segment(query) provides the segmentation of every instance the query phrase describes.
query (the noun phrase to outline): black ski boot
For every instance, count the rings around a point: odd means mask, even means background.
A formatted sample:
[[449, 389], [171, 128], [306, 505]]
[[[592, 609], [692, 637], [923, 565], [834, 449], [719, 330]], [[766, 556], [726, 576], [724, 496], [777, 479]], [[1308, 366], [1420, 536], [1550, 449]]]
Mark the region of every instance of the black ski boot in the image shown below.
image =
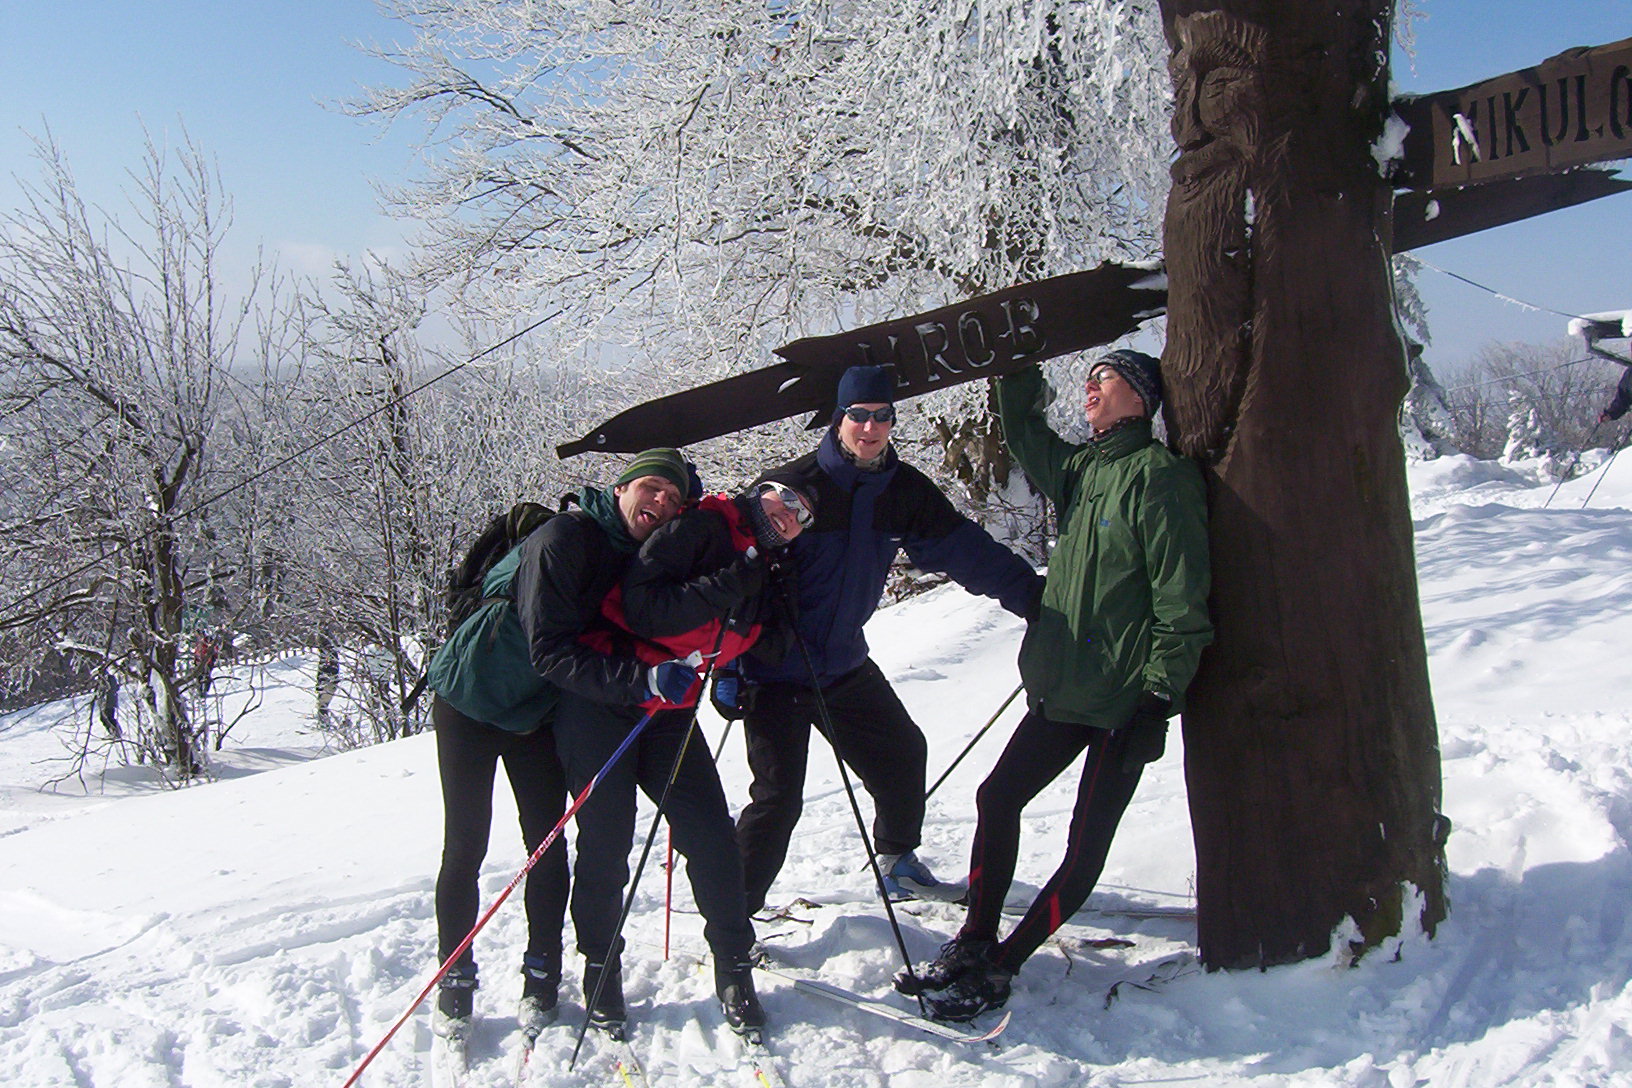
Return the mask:
[[898, 992], [911, 996], [945, 990], [973, 968], [990, 966], [990, 956], [995, 944], [993, 940], [956, 937], [942, 945], [940, 954], [935, 960], [917, 966], [914, 972], [901, 971], [895, 976], [894, 987]]
[[529, 1038], [535, 1038], [546, 1027], [556, 1020], [558, 1013], [558, 994], [560, 978], [560, 966], [558, 958], [553, 964], [548, 958], [526, 953], [522, 969], [524, 983], [518, 1014], [518, 1026]]
[[584, 997], [589, 1010], [589, 1024], [619, 1040], [623, 1037], [627, 1020], [627, 1013], [623, 995], [620, 960], [613, 959], [607, 964], [586, 960], [584, 974]]
[[726, 1019], [733, 1031], [748, 1038], [757, 1039], [765, 1026], [766, 1020], [764, 1010], [757, 997], [752, 976], [752, 963], [746, 960], [721, 962], [716, 960], [714, 969], [717, 995]]
[[990, 963], [971, 967], [949, 986], [939, 993], [927, 996], [925, 1000], [930, 1016], [934, 1019], [955, 1022], [966, 1022], [989, 1010], [1002, 1007], [1010, 997], [1012, 972]]
[[433, 1033], [445, 1039], [461, 1041], [468, 1037], [472, 1027], [474, 991], [477, 986], [476, 970], [474, 966], [454, 968], [442, 978], [432, 1023]]

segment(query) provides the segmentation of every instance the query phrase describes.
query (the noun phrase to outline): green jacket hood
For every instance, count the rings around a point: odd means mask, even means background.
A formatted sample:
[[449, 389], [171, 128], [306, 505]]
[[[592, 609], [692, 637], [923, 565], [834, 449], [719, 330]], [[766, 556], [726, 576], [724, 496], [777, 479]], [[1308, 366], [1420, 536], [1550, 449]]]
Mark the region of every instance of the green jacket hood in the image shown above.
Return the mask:
[[605, 490], [586, 486], [577, 493], [578, 504], [603, 528], [614, 549], [625, 555], [632, 555], [639, 551], [640, 545], [630, 534], [618, 507], [616, 497], [612, 490]]

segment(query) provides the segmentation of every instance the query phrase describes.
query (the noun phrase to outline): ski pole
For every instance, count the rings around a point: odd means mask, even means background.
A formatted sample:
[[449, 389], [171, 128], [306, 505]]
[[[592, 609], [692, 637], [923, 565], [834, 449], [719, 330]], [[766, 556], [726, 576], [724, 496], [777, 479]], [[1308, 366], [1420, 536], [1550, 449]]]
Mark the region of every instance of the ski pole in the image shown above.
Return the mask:
[[594, 775], [568, 807], [561, 818], [531, 854], [522, 868], [510, 881], [416, 997], [410, 1006], [396, 1021], [356, 1068], [341, 1088], [349, 1088], [356, 1084], [366, 1069], [413, 1014], [474, 940], [476, 936], [559, 836], [567, 823], [583, 805], [601, 779], [620, 758], [652, 720], [654, 712], [649, 712], [636, 723], [606, 762]]
[[1588, 504], [1605, 477], [1609, 469], [1618, 455], [1626, 446], [1628, 439], [1632, 437], [1632, 431], [1628, 431], [1617, 444], [1611, 455], [1599, 471], [1598, 476], [1588, 494], [1583, 500], [1580, 508], [1585, 509]]
[[995, 723], [997, 719], [1020, 694], [1025, 689], [1021, 683], [1010, 694], [940, 776], [926, 792], [925, 798], [926, 803], [957, 766]]
[[717, 745], [713, 754], [713, 761], [717, 764], [730, 733], [732, 721], [727, 719], [718, 745]]
[[[1603, 423], [1601, 418], [1593, 427], [1586, 439], [1576, 451], [1570, 463], [1565, 469], [1555, 487], [1543, 505], [1542, 509], [1547, 509], [1553, 499], [1557, 494], [1563, 483], [1570, 479], [1578, 462], [1585, 449], [1590, 447], [1592, 441]], [[1591, 496], [1589, 492], [1589, 500]]]
[[[824, 733], [833, 751], [841, 780], [874, 877], [877, 890], [885, 909], [886, 916], [909, 978], [916, 978], [909, 953], [886, 886], [883, 873], [878, 864], [850, 778], [841, 747], [828, 710], [814, 662], [803, 637], [795, 626], [793, 633], [810, 676], [816, 705], [824, 728]], [[916, 995], [921, 1013], [927, 1016], [928, 1012], [922, 992]]]
[[673, 834], [671, 826], [667, 832], [665, 870], [665, 901], [663, 958], [666, 963], [669, 958], [671, 929], [674, 857]]

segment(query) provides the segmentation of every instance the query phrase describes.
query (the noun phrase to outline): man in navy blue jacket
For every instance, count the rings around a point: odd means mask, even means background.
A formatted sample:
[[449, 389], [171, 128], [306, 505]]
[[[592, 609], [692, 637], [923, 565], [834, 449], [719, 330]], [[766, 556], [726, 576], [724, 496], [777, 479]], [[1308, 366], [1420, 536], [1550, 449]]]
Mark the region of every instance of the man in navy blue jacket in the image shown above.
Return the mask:
[[957, 898], [963, 887], [939, 882], [916, 856], [925, 812], [926, 740], [870, 656], [862, 628], [879, 604], [890, 565], [902, 549], [918, 568], [946, 574], [969, 591], [992, 597], [1017, 616], [1029, 614], [1043, 582], [1029, 564], [958, 512], [927, 475], [900, 461], [888, 440], [895, 419], [893, 374], [885, 367], [856, 366], [841, 378], [834, 421], [817, 450], [773, 472], [778, 478], [799, 478], [816, 498], [816, 520], [791, 546], [797, 577], [796, 628], [799, 643], [774, 667], [745, 656], [742, 667], [748, 758], [754, 781], [737, 826], [750, 912], [759, 911], [784, 861], [801, 809], [811, 726], [821, 726], [817, 688], [833, 725], [835, 749], [862, 782], [874, 803], [873, 844], [891, 897]]

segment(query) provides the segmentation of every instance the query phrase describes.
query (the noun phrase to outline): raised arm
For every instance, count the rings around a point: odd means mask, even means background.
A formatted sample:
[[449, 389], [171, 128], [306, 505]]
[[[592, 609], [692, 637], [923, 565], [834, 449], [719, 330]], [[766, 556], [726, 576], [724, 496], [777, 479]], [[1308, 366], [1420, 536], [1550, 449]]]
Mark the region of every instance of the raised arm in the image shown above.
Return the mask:
[[1006, 444], [1034, 486], [1058, 506], [1063, 507], [1070, 499], [1069, 489], [1077, 474], [1070, 468], [1070, 461], [1080, 448], [1059, 437], [1046, 422], [1047, 384], [1040, 368], [1033, 366], [997, 379], [995, 383], [996, 399]]

